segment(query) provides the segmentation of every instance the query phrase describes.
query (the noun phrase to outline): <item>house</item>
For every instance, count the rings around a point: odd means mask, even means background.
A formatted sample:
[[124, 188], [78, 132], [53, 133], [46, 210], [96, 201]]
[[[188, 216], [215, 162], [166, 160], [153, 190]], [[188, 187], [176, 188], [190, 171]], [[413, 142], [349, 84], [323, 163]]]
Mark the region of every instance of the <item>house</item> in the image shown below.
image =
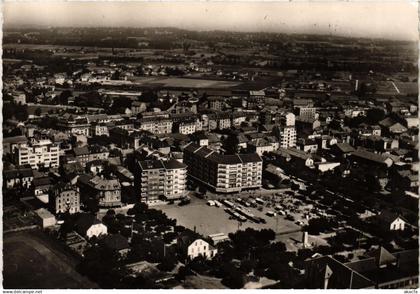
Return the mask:
[[316, 141], [308, 139], [308, 140], [301, 139], [303, 140], [298, 140], [297, 147], [299, 150], [303, 150], [304, 152], [315, 153], [318, 151], [318, 145]]
[[414, 192], [418, 191], [419, 183], [418, 173], [414, 173], [413, 171], [407, 170], [397, 170], [391, 174], [391, 184], [393, 191], [410, 191]]
[[117, 252], [121, 257], [125, 257], [128, 253], [130, 248], [128, 241], [128, 239], [120, 234], [114, 234], [110, 235], [106, 235], [102, 240], [103, 244], [105, 247], [113, 252]]
[[292, 161], [307, 167], [312, 168], [314, 167], [314, 160], [312, 157], [312, 155], [305, 152], [301, 150], [294, 148], [280, 148], [276, 151], [272, 153], [277, 157], [275, 158], [277, 158], [285, 162], [289, 162]]
[[186, 235], [178, 237], [177, 242], [178, 247], [181, 251], [182, 255], [188, 260], [192, 260], [198, 256], [202, 256], [207, 259], [212, 259], [217, 253], [217, 249], [210, 244], [204, 240], [199, 238], [195, 238], [192, 236]]
[[378, 225], [379, 225], [387, 231], [396, 231], [400, 230], [403, 231], [405, 230], [408, 223], [404, 218], [397, 213], [395, 213], [388, 211], [383, 211], [382, 213], [377, 216], [377, 221]]
[[3, 181], [5, 182], [7, 190], [8, 189], [13, 189], [11, 188], [21, 187], [27, 189], [30, 187], [34, 178], [33, 173], [33, 171], [30, 165], [26, 165], [22, 166], [19, 166], [8, 169], [3, 170]]
[[388, 128], [388, 129], [391, 134], [401, 134], [407, 132], [407, 128], [400, 123], [396, 123], [392, 125]]
[[97, 219], [95, 215], [87, 214], [81, 214], [75, 224], [76, 230], [79, 234], [88, 238], [92, 238], [94, 236], [98, 237], [102, 235], [107, 235], [107, 226], [106, 226]]
[[276, 138], [270, 137], [266, 137], [265, 139], [263, 138], [256, 139], [252, 141], [247, 144], [249, 151], [253, 153], [257, 153], [260, 156], [267, 152], [271, 152], [277, 150], [279, 147], [279, 142], [274, 139]]
[[47, 228], [55, 225], [56, 223], [56, 219], [54, 215], [50, 213], [47, 209], [43, 208], [38, 208], [40, 209], [35, 210], [35, 212], [38, 217], [38, 221], [41, 227], [43, 228]]

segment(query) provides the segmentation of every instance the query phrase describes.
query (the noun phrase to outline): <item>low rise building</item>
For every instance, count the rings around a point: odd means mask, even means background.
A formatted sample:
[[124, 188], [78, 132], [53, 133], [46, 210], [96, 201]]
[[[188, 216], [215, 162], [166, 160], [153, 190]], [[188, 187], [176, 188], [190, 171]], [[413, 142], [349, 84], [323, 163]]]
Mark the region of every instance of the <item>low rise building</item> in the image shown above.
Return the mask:
[[107, 235], [108, 231], [106, 225], [105, 225], [96, 218], [96, 216], [89, 214], [81, 214], [76, 222], [75, 228], [76, 226], [76, 231], [81, 235], [88, 238], [92, 238], [94, 236], [98, 237], [100, 236]]
[[7, 189], [20, 188], [28, 189], [31, 185], [34, 178], [33, 173], [33, 171], [29, 164], [24, 166], [19, 166], [8, 169], [3, 170], [3, 180]]
[[35, 212], [38, 217], [39, 224], [43, 229], [46, 228], [50, 227], [55, 226], [56, 222], [56, 219], [54, 215], [50, 213], [47, 209], [43, 208], [38, 208], [40, 209], [35, 210]]
[[207, 259], [211, 259], [215, 257], [217, 253], [217, 249], [207, 242], [205, 240], [191, 236], [184, 235], [177, 238], [177, 245], [181, 252], [181, 255], [186, 258], [187, 261], [190, 261], [197, 257], [201, 256]]
[[363, 259], [351, 262], [343, 263], [330, 256], [324, 256], [311, 259], [306, 261], [305, 276], [305, 283], [304, 288], [315, 289], [400, 289], [414, 289], [418, 287], [418, 274], [419, 254], [418, 249], [411, 250], [407, 250], [391, 253], [383, 247], [367, 252]]

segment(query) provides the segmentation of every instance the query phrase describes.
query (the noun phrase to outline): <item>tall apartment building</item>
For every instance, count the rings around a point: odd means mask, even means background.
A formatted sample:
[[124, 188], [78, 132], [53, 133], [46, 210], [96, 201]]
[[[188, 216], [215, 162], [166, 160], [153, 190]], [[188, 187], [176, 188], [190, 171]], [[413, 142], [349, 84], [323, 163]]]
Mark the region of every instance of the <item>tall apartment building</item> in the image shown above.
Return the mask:
[[18, 165], [24, 165], [29, 164], [32, 169], [37, 169], [40, 167], [46, 167], [59, 168], [59, 146], [55, 144], [50, 140], [46, 139], [38, 140], [32, 139], [29, 143], [20, 145], [15, 148], [14, 152], [15, 160]]
[[184, 148], [184, 162], [188, 167], [188, 175], [192, 178], [206, 185], [215, 191], [223, 193], [238, 192], [247, 189], [261, 187], [262, 177], [262, 159], [257, 153], [247, 154], [225, 155], [216, 152], [204, 146], [201, 146], [191, 143]]
[[140, 187], [140, 193], [141, 201], [152, 203], [161, 200], [173, 200], [181, 198], [185, 196], [186, 188], [186, 180], [187, 166], [173, 159], [167, 161], [157, 160], [147, 160], [138, 162], [139, 174], [136, 175], [137, 179], [135, 180]]
[[76, 213], [80, 211], [80, 198], [79, 189], [69, 183], [60, 182], [51, 189], [49, 200], [49, 204], [51, 208], [53, 213], [57, 214], [58, 213], [63, 213], [67, 212], [71, 214]]
[[315, 120], [317, 117], [316, 108], [314, 107], [299, 107], [298, 110], [298, 120], [306, 122]]
[[278, 133], [277, 135], [279, 139], [280, 145], [280, 147], [285, 148], [295, 147], [297, 142], [297, 134], [295, 126], [295, 122], [296, 116], [292, 113], [287, 113], [281, 120], [281, 124], [279, 128], [278, 129]]
[[289, 127], [284, 127], [281, 129], [280, 136], [280, 147], [285, 148], [295, 147], [296, 145], [297, 139], [297, 135], [296, 130], [294, 126], [287, 126]]

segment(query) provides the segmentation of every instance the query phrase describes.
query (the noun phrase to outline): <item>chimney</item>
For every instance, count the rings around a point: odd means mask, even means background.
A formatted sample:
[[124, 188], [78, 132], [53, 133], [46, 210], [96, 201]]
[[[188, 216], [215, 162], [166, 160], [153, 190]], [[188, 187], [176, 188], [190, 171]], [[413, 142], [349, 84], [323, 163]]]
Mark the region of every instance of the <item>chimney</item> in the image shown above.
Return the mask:
[[307, 248], [308, 246], [308, 232], [304, 231], [306, 232], [303, 232], [302, 238], [303, 248]]

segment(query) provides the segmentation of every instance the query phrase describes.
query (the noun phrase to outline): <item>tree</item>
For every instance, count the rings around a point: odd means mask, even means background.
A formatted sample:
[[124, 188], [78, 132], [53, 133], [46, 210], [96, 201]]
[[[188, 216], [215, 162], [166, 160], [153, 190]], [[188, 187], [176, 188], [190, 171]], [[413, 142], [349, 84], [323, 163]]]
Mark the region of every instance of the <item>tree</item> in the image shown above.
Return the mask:
[[35, 110], [34, 114], [37, 116], [41, 116], [42, 112], [42, 109], [39, 107], [38, 106]]
[[228, 263], [223, 265], [222, 270], [224, 278], [223, 278], [221, 282], [226, 286], [232, 289], [241, 289], [244, 285], [244, 277], [242, 273], [231, 263]]
[[385, 111], [379, 108], [372, 108], [368, 110], [366, 114], [366, 123], [371, 124], [377, 124], [377, 123], [385, 118]]
[[26, 121], [28, 118], [28, 109], [27, 105], [17, 104], [14, 102], [10, 103], [4, 103], [3, 106], [3, 120], [11, 119], [15, 119], [19, 121]]
[[72, 92], [69, 90], [65, 90], [61, 92], [58, 98], [58, 103], [60, 104], [67, 105], [68, 103], [68, 98], [72, 96]]
[[162, 261], [157, 267], [158, 269], [162, 271], [166, 271], [168, 272], [173, 270], [177, 264], [177, 259], [173, 256], [166, 256]]

